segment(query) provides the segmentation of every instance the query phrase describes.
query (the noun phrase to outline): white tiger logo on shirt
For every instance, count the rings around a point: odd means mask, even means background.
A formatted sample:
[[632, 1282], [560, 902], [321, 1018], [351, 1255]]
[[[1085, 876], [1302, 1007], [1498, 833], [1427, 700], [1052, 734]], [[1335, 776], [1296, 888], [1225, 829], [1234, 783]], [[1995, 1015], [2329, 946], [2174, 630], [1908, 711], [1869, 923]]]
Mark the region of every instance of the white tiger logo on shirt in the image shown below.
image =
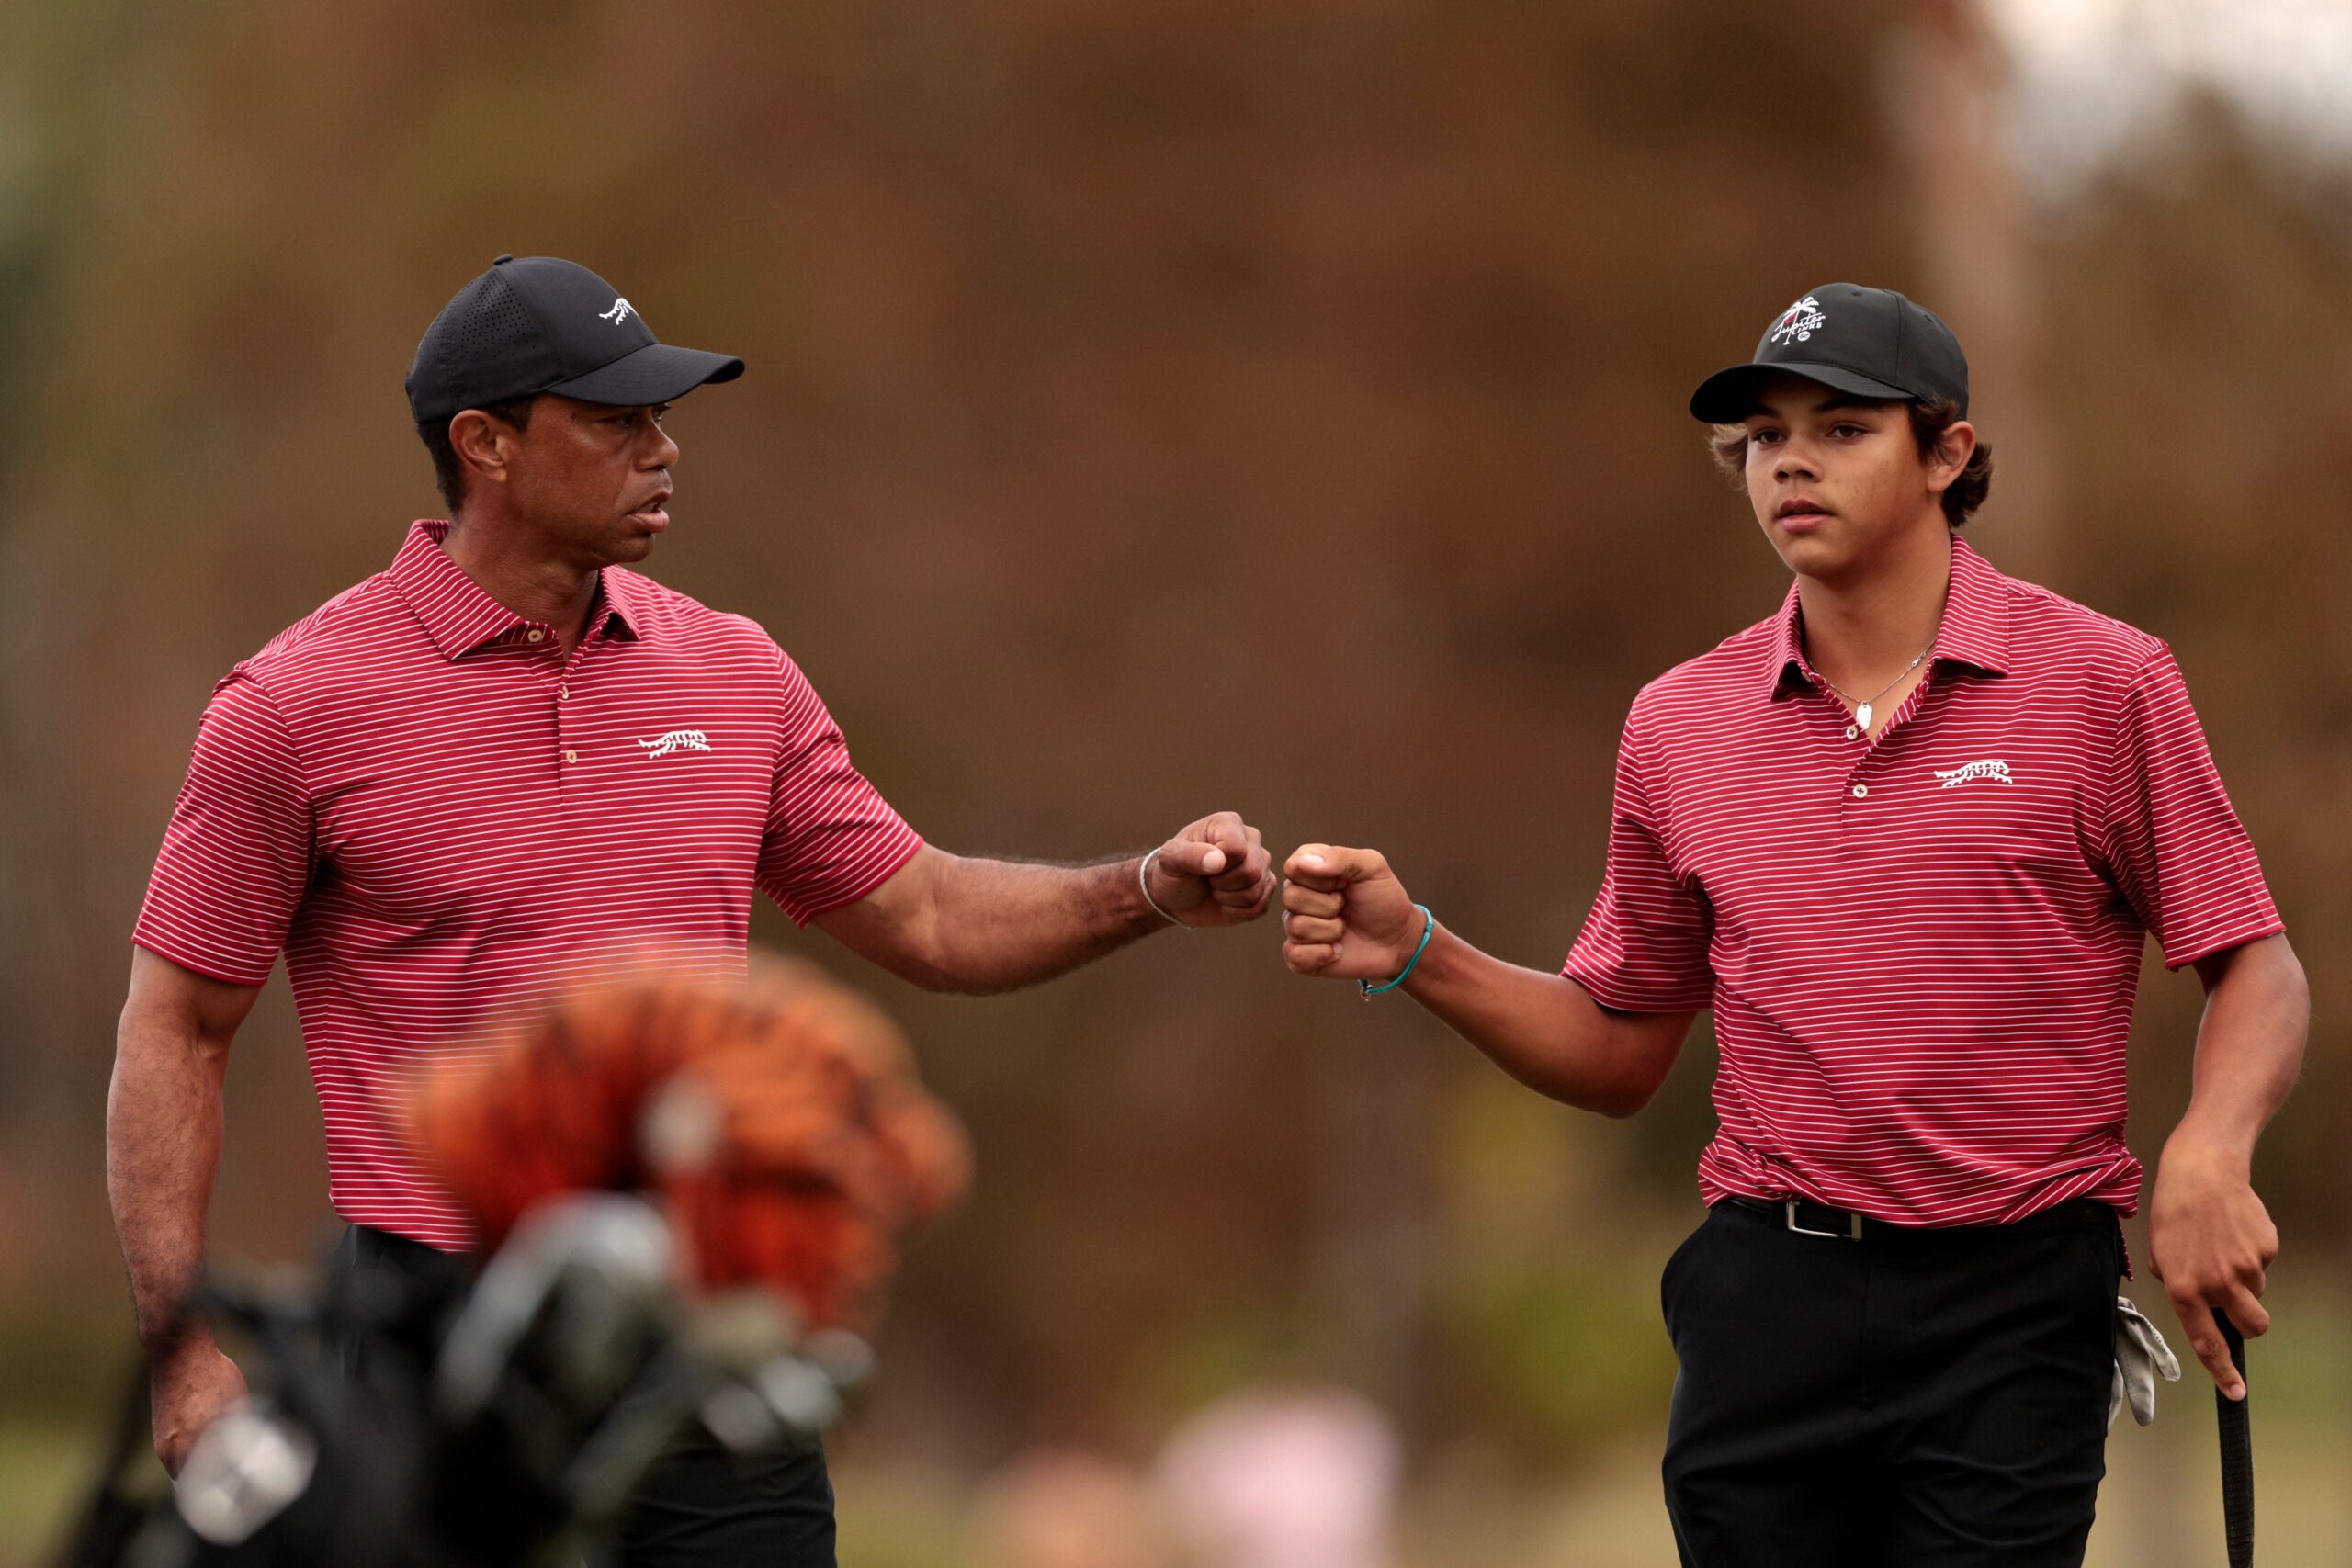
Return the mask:
[[653, 740], [639, 739], [637, 743], [648, 750], [648, 760], [657, 759], [677, 751], [713, 751], [712, 747], [705, 732], [695, 729], [681, 729], [669, 732]]
[[2008, 784], [2015, 782], [2007, 761], [1996, 759], [1987, 759], [1970, 762], [1952, 770], [1934, 770], [1936, 775], [1941, 782], [1940, 787], [1948, 789], [1974, 780], [1984, 779]]

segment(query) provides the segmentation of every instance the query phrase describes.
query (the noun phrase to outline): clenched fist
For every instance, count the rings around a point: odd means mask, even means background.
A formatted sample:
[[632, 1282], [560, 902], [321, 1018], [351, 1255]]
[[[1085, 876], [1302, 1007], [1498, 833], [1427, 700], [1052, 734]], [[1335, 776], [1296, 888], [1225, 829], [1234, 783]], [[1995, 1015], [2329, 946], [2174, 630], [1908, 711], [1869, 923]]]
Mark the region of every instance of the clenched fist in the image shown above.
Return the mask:
[[1268, 909], [1276, 883], [1259, 829], [1248, 827], [1236, 813], [1219, 812], [1187, 826], [1151, 855], [1145, 875], [1146, 889], [1159, 907], [1180, 923], [1197, 928], [1238, 925], [1261, 917]]
[[226, 1409], [245, 1398], [248, 1388], [239, 1369], [205, 1334], [183, 1338], [158, 1355], [151, 1372], [151, 1403], [154, 1450], [169, 1473], [176, 1476], [198, 1438]]
[[1292, 970], [1303, 975], [1384, 983], [1399, 974], [1422, 941], [1425, 920], [1381, 854], [1370, 850], [1307, 843], [1293, 852], [1284, 865], [1284, 960]]

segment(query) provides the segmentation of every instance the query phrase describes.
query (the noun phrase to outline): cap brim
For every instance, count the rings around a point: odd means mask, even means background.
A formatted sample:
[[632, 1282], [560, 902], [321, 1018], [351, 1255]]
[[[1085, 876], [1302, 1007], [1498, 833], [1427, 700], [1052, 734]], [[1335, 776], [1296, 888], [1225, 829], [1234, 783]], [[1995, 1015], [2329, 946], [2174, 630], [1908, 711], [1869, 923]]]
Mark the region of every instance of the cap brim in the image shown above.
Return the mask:
[[1693, 417], [1713, 424], [1738, 423], [1758, 409], [1757, 388], [1763, 379], [1776, 372], [1792, 374], [1852, 395], [1881, 400], [1917, 400], [1914, 393], [1840, 367], [1827, 364], [1799, 362], [1758, 362], [1726, 368], [1707, 378], [1690, 397], [1689, 407]]
[[743, 373], [744, 362], [736, 357], [658, 343], [646, 345], [596, 369], [549, 387], [545, 390], [587, 402], [616, 406], [639, 406], [672, 401], [703, 384], [731, 380]]

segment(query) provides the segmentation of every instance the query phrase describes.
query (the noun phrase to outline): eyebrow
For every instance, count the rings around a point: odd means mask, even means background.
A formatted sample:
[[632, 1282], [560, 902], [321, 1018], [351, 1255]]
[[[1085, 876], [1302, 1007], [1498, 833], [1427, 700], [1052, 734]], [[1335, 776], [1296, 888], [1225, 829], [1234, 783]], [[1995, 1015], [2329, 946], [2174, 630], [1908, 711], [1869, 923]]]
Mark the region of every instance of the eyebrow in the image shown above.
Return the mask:
[[[1807, 412], [1816, 415], [1849, 409], [1874, 409], [1883, 407], [1888, 400], [1864, 397], [1858, 394], [1838, 392], [1813, 404]], [[1774, 411], [1759, 402], [1754, 405], [1743, 415], [1743, 419], [1761, 416], [1770, 418], [1780, 417]]]

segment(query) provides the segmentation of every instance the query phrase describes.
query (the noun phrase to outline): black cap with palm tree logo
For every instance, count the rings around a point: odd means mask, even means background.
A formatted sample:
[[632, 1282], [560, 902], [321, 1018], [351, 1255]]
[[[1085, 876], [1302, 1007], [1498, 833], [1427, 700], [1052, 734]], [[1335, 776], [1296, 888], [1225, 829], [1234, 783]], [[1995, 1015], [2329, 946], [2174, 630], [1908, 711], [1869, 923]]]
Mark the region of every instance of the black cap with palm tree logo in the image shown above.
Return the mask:
[[1792, 304], [1768, 326], [1750, 363], [1724, 369], [1705, 379], [1690, 400], [1693, 416], [1709, 423], [1737, 423], [1756, 410], [1758, 385], [1771, 372], [1789, 372], [1853, 395], [1876, 400], [1952, 403], [1962, 417], [1968, 406], [1968, 365], [1955, 336], [1937, 315], [1896, 292], [1845, 283], [1832, 283], [1815, 289]]

